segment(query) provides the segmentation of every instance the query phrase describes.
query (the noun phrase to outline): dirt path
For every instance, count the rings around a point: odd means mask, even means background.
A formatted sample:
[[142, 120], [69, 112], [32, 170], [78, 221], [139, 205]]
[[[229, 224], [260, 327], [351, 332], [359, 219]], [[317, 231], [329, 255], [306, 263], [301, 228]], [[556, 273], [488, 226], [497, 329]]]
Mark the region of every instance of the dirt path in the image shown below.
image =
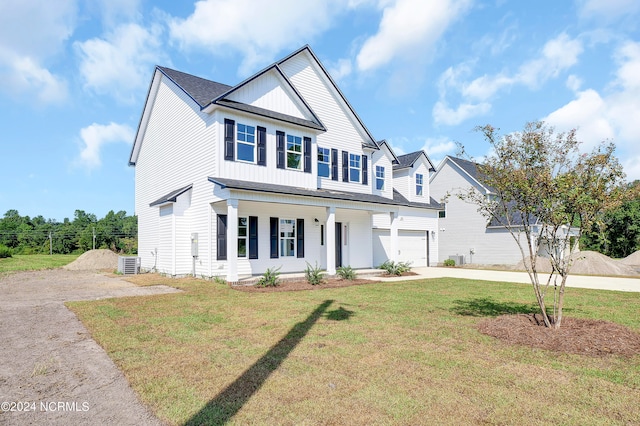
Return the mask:
[[161, 424], [140, 402], [122, 374], [101, 347], [95, 342], [75, 315], [64, 306], [64, 301], [167, 293], [178, 291], [168, 286], [138, 287], [123, 280], [88, 271], [68, 271], [60, 269], [47, 271], [25, 272], [0, 276], [0, 404], [0, 424], [7, 425], [46, 424], [52, 425], [85, 424], [128, 425], [157, 425]]

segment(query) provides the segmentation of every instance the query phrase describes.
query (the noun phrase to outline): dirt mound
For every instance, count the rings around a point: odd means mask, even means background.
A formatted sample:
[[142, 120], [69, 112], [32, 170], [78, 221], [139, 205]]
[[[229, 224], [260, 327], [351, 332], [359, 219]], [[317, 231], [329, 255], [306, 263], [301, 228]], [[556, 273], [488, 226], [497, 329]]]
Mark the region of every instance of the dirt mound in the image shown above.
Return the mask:
[[[572, 255], [573, 263], [570, 272], [572, 274], [605, 276], [630, 276], [637, 275], [636, 270], [632, 267], [619, 261], [597, 252], [591, 251], [580, 251]], [[548, 258], [537, 257], [537, 271], [551, 273], [551, 264]], [[515, 267], [516, 270], [525, 270], [525, 263], [521, 261]], [[529, 259], [526, 263], [529, 264]]]
[[596, 356], [603, 356], [611, 354], [633, 357], [640, 354], [640, 335], [624, 326], [611, 322], [587, 319], [565, 318], [559, 330], [547, 328], [541, 325], [542, 319], [540, 314], [520, 314], [516, 315], [505, 315], [486, 320], [477, 325], [480, 332], [500, 339], [510, 344], [520, 344], [560, 352]]
[[625, 258], [620, 260], [619, 262], [626, 265], [635, 266], [640, 266], [640, 250], [638, 250]]
[[63, 267], [63, 269], [70, 270], [104, 270], [102, 269], [115, 270], [118, 266], [118, 255], [110, 250], [106, 249], [98, 249], [94, 250], [91, 250], [84, 253], [73, 262]]

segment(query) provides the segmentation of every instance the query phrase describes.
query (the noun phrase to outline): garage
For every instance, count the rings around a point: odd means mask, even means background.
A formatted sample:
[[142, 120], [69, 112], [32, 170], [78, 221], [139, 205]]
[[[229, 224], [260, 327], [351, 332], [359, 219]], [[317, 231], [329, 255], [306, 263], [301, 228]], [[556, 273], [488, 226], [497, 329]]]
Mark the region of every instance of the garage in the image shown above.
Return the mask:
[[[397, 261], [410, 262], [412, 267], [427, 266], [428, 262], [428, 247], [427, 232], [418, 230], [398, 230], [398, 250]], [[382, 229], [373, 229], [373, 260], [374, 266], [378, 266], [390, 258], [390, 231]]]

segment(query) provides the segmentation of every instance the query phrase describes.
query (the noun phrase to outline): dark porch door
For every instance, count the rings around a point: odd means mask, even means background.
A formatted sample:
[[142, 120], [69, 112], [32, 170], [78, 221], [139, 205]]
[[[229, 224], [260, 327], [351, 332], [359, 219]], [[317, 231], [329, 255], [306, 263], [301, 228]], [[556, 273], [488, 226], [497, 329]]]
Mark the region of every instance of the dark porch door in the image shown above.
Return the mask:
[[336, 255], [335, 264], [336, 268], [342, 266], [342, 222], [335, 222], [335, 257]]

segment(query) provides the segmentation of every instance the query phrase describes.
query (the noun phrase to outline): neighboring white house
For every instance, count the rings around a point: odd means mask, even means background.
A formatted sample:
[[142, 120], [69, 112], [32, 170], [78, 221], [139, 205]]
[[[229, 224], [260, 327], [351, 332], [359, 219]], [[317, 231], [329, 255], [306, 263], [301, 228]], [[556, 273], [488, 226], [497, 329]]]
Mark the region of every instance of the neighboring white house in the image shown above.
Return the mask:
[[[528, 254], [526, 238], [522, 232], [519, 243], [513, 237], [509, 231], [495, 219], [490, 221], [477, 210], [477, 206], [461, 200], [455, 195], [473, 188], [486, 196], [496, 195], [478, 180], [477, 163], [448, 155], [440, 163], [430, 178], [431, 195], [438, 201], [445, 201], [444, 209], [439, 212], [438, 234], [440, 263], [452, 256], [464, 256], [464, 263], [487, 264], [516, 264], [522, 260], [522, 255], [518, 245]], [[537, 255], [548, 256], [549, 246], [541, 235], [543, 227], [533, 220], [532, 232], [533, 248], [540, 243]], [[573, 231], [563, 227], [565, 237], [570, 237], [574, 235]]]
[[135, 168], [135, 206], [138, 217], [138, 250], [143, 267], [171, 275], [221, 276], [232, 282], [241, 277], [260, 274], [270, 267], [281, 267], [281, 272], [303, 271], [307, 265], [316, 263], [333, 275], [340, 265], [361, 268], [376, 266], [388, 259], [410, 261], [415, 266], [435, 264], [438, 258], [437, 213], [441, 206], [431, 197], [428, 178], [433, 165], [423, 151], [396, 158], [387, 142], [375, 140], [310, 48], [305, 46], [235, 86], [229, 86], [163, 67], [156, 66], [129, 161]]

